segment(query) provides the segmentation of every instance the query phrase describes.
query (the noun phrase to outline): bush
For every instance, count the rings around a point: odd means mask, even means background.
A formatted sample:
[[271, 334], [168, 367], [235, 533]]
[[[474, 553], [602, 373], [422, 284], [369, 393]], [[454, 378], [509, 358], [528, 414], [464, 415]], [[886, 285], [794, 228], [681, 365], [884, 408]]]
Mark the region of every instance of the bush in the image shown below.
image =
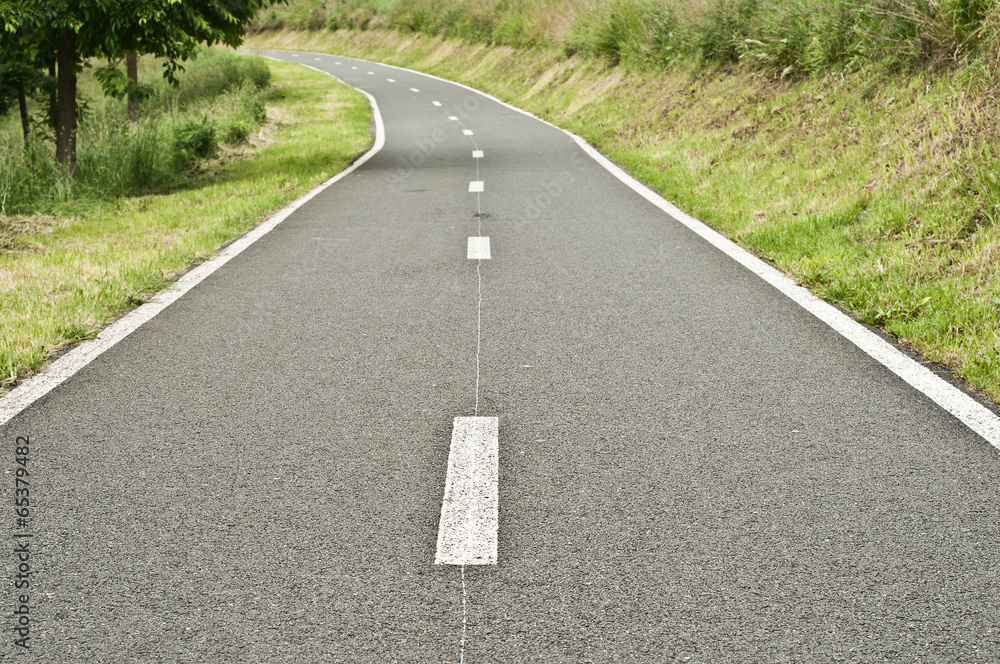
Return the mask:
[[223, 142], [232, 145], [242, 144], [247, 140], [257, 126], [266, 122], [266, 107], [260, 91], [251, 85], [245, 84], [219, 97], [213, 106], [217, 113], [221, 136]]
[[199, 120], [182, 120], [173, 125], [172, 129], [173, 139], [173, 162], [178, 169], [185, 169], [198, 159], [207, 158], [215, 154], [218, 144], [214, 123], [209, 118], [203, 118]]
[[[963, 65], [978, 59], [987, 62], [991, 71], [1000, 71], [1000, 0], [485, 0], [293, 0], [287, 7], [263, 11], [256, 29], [277, 25], [305, 28], [316, 25], [324, 11], [326, 27], [364, 30], [383, 26], [474, 41], [529, 47], [544, 43], [561, 43], [568, 53], [579, 51], [621, 61], [672, 63], [684, 59], [707, 64], [740, 64], [776, 75], [804, 74], [833, 69], [875, 65], [894, 70]], [[564, 21], [553, 21], [551, 16], [568, 14], [574, 16], [569, 31], [563, 34]]]
[[155, 88], [153, 94], [143, 107], [144, 112], [165, 112], [169, 110], [185, 110], [217, 97], [248, 82], [258, 89], [262, 89], [270, 85], [271, 73], [264, 58], [239, 55], [226, 51], [213, 51], [199, 50], [196, 58], [190, 60], [178, 77], [180, 85], [175, 87], [162, 80]]

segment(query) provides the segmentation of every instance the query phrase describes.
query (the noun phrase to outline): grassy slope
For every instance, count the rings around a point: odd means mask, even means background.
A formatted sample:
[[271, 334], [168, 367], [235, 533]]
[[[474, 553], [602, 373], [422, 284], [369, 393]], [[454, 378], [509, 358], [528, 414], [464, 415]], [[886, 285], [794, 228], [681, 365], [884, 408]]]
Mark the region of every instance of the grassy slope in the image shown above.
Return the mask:
[[392, 32], [284, 32], [255, 34], [247, 46], [336, 52], [400, 64], [463, 82], [508, 100], [579, 134], [684, 209], [762, 255], [825, 298], [856, 312], [862, 320], [880, 326], [934, 360], [953, 368], [973, 386], [1000, 399], [999, 325], [1000, 315], [1000, 231], [995, 223], [1000, 203], [987, 183], [997, 167], [993, 152], [1000, 130], [995, 99], [963, 88], [947, 76], [867, 77], [863, 72], [846, 77], [833, 73], [789, 83], [743, 70], [631, 72], [599, 58], [567, 57], [562, 49], [538, 48], [529, 51], [466, 44]]
[[172, 193], [120, 199], [97, 206], [81, 218], [49, 221], [49, 232], [27, 238], [18, 249], [0, 254], [0, 299], [3, 303], [0, 332], [0, 385], [39, 369], [54, 350], [91, 336], [101, 327], [163, 286], [188, 266], [211, 255], [220, 246], [238, 236], [277, 209], [341, 170], [370, 145], [370, 109], [364, 96], [318, 73], [296, 65], [273, 63], [275, 79], [268, 106], [270, 141], [250, 158], [215, 165], [192, 185]]

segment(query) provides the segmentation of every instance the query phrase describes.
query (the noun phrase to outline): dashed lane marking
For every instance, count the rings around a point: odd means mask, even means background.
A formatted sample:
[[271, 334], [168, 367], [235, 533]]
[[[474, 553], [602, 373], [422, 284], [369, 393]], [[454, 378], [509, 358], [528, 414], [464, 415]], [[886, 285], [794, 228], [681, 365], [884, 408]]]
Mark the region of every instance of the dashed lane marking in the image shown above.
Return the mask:
[[467, 253], [467, 259], [474, 260], [487, 260], [491, 259], [490, 240], [488, 236], [476, 236], [468, 238]]
[[698, 220], [685, 213], [645, 185], [634, 179], [578, 136], [528, 112], [472, 87], [411, 69], [386, 65], [395, 69], [459, 87], [521, 114], [530, 117], [561, 131], [573, 139], [585, 152], [622, 182], [727, 255], [770, 284], [898, 376], [908, 384], [925, 395], [995, 447], [1000, 450], [1000, 418], [988, 408], [946, 381], [832, 305], [821, 300], [790, 278]]
[[415, 88], [410, 88], [411, 91], [415, 93], [419, 93], [420, 91], [419, 89]]
[[469, 193], [479, 193], [484, 192], [484, 181], [471, 181], [469, 184]]
[[465, 129], [464, 131], [463, 129], [463, 134], [467, 136], [472, 136], [474, 132], [473, 131], [469, 129]]
[[473, 158], [478, 159], [480, 159], [484, 157], [484, 152], [481, 150], [474, 150], [472, 154], [473, 154]]
[[497, 560], [498, 500], [498, 417], [458, 417], [454, 420], [445, 491], [440, 518], [435, 564], [454, 565], [495, 565]]
[[437, 107], [438, 107], [442, 106], [441, 102], [437, 101], [432, 101], [432, 104]]

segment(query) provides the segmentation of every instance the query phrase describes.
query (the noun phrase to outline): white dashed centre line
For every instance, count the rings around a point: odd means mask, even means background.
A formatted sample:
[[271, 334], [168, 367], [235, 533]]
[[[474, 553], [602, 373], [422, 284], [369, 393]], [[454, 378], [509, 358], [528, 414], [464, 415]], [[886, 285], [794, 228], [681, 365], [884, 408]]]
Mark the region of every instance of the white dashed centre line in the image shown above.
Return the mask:
[[471, 181], [469, 184], [469, 193], [479, 193], [484, 192], [484, 181]]
[[484, 157], [484, 152], [481, 150], [474, 150], [472, 154], [474, 159], [480, 159]]
[[435, 564], [460, 565], [495, 565], [497, 560], [498, 499], [498, 417], [458, 417], [454, 420], [445, 491], [439, 526]]
[[371, 71], [368, 71], [367, 74], [370, 75], [375, 75], [375, 72]]
[[468, 129], [463, 130], [463, 132], [464, 135], [469, 136], [473, 135], [473, 131]]
[[490, 240], [488, 236], [468, 237], [467, 254], [467, 258], [471, 260], [487, 260], [491, 259]]
[[358, 70], [358, 67], [356, 66], [351, 66], [351, 69], [354, 70]]
[[448, 116], [448, 120], [451, 121], [458, 121], [458, 118], [455, 116]]
[[338, 61], [335, 61], [335, 65], [340, 66], [342, 65], [342, 62]]
[[387, 82], [391, 83], [395, 83], [396, 82], [395, 79], [390, 78], [386, 78]]
[[316, 57], [315, 59], [314, 57], [314, 61], [321, 61], [321, 58]]
[[441, 102], [437, 101], [432, 101], [432, 104], [437, 107], [441, 107], [442, 106]]
[[411, 91], [415, 93], [419, 93], [420, 91], [419, 89], [415, 88], [410, 88]]

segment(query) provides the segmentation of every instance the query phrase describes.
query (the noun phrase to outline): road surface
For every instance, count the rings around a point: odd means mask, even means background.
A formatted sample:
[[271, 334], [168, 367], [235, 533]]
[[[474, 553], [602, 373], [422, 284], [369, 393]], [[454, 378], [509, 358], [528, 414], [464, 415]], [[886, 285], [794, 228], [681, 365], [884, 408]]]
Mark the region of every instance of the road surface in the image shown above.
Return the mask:
[[[615, 177], [565, 133], [463, 87], [404, 70], [328, 55], [263, 52], [329, 72], [374, 96], [384, 125], [385, 146], [161, 312], [0, 427], [9, 515], [4, 662], [458, 662], [479, 663], [736, 662], [1000, 662], [1000, 471], [996, 447], [838, 332]], [[497, 418], [496, 564], [435, 564], [455, 418]], [[15, 517], [18, 435], [29, 440], [31, 524], [19, 529]], [[13, 587], [25, 554], [30, 560], [30, 651], [16, 645], [20, 593]], [[489, 237], [489, 258], [469, 258], [469, 238]]]

